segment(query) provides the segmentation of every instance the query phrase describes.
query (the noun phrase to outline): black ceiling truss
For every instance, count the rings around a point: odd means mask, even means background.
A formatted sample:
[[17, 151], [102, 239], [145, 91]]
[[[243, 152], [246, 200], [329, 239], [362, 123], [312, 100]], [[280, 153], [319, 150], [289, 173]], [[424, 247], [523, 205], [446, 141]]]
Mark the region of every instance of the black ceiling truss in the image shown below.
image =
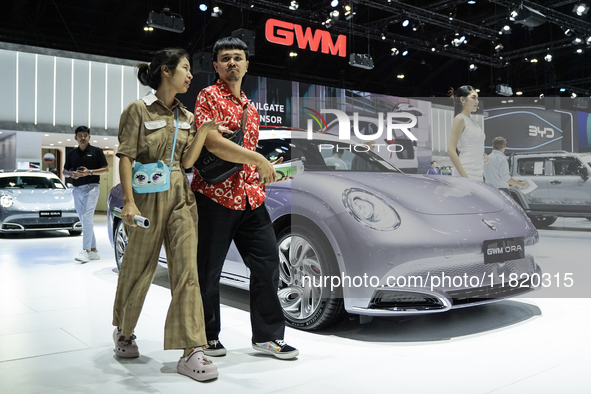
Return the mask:
[[454, 31], [461, 31], [466, 34], [485, 39], [494, 40], [499, 32], [485, 27], [469, 23], [456, 18], [450, 20], [449, 16], [444, 15], [437, 13], [418, 7], [403, 3], [371, 0], [359, 0], [358, 4], [366, 5], [379, 10], [404, 15], [422, 22], [441, 27]]
[[[551, 44], [533, 45], [504, 53], [502, 57], [495, 55], [485, 55], [438, 43], [434, 40], [424, 40], [386, 31], [385, 27], [403, 17], [449, 30], [495, 42], [501, 39], [497, 30], [485, 27], [506, 19], [509, 11], [517, 8], [522, 4], [540, 11], [547, 17], [548, 21], [563, 26], [567, 26], [580, 32], [591, 32], [591, 24], [551, 9], [528, 1], [494, 0], [489, 1], [507, 8], [507, 13], [502, 13], [478, 25], [455, 18], [451, 21], [448, 16], [400, 2], [393, 2], [373, 0], [358, 0], [354, 5], [363, 5], [393, 14], [369, 25], [343, 21], [338, 21], [330, 28], [332, 33], [357, 36], [380, 42], [393, 42], [393, 46], [400, 44], [411, 49], [468, 61], [499, 68], [507, 65], [507, 61], [523, 58], [548, 51], [551, 45], [555, 49], [576, 46], [572, 39], [564, 39], [555, 41]], [[287, 5], [267, 0], [247, 0], [243, 1], [229, 0], [218, 0], [219, 4], [229, 5], [252, 11], [259, 12], [277, 17], [279, 13], [288, 13], [290, 21], [315, 25], [321, 28], [325, 28], [322, 24], [323, 18], [318, 9], [311, 11], [305, 9], [289, 10]], [[461, 1], [441, 1], [431, 5], [429, 9], [439, 9], [446, 8], [465, 2]]]
[[591, 87], [587, 89], [576, 86], [585, 84], [587, 85], [591, 84], [591, 77], [569, 80], [557, 83], [552, 83], [539, 85], [535, 86], [525, 87], [521, 87], [518, 89], [524, 93], [533, 92], [538, 92], [550, 89], [564, 88], [570, 92], [574, 92], [578, 95], [583, 96], [589, 96], [591, 91]]
[[522, 59], [527, 58], [533, 55], [545, 53], [562, 50], [580, 45], [576, 44], [572, 38], [564, 38], [566, 39], [556, 40], [551, 43], [547, 43], [530, 46], [531, 47], [521, 48], [516, 50], [504, 52], [502, 58], [507, 61], [518, 59]]
[[490, 2], [501, 5], [511, 10], [517, 9], [522, 5], [538, 11], [543, 14], [548, 22], [553, 23], [562, 27], [572, 29], [579, 34], [587, 34], [591, 33], [591, 24], [583, 20], [563, 13], [527, 0], [521, 0], [517, 1], [511, 0], [489, 0]]
[[[484, 55], [464, 50], [451, 46], [445, 47], [432, 41], [428, 41], [385, 31], [381, 25], [375, 23], [371, 26], [348, 22], [337, 21], [329, 30], [333, 33], [337, 34], [351, 35], [380, 42], [386, 41], [404, 45], [408, 48], [433, 54], [432, 47], [436, 48], [436, 53], [447, 57], [477, 62], [481, 64], [496, 67], [502, 67], [504, 63], [496, 57]], [[258, 0], [239, 2], [232, 0], [218, 0], [219, 4], [235, 6], [247, 10], [264, 13], [276, 17], [278, 12], [286, 12], [287, 6], [279, 3], [265, 0]], [[316, 15], [304, 10], [289, 11], [288, 20], [326, 28], [322, 25], [320, 15]], [[474, 24], [471, 29], [461, 28], [464, 33], [477, 34], [488, 39], [492, 38], [493, 30], [484, 28], [480, 29]], [[452, 30], [459, 28], [447, 23], [443, 23], [441, 18], [423, 16], [422, 19], [426, 22], [432, 20], [435, 25], [447, 27]], [[466, 26], [471, 24], [463, 22], [456, 25]], [[415, 15], [404, 14], [416, 19]], [[443, 18], [449, 22], [448, 17]], [[397, 7], [394, 12], [399, 12]]]
[[[334, 39], [338, 34], [347, 35], [347, 53], [370, 54], [374, 61], [374, 69], [352, 68], [344, 57], [315, 55], [311, 56], [287, 57], [288, 52], [298, 48], [281, 48], [261, 37], [256, 38], [261, 50], [251, 66], [253, 74], [270, 72], [276, 77], [286, 77], [312, 82], [313, 77], [324, 78], [326, 85], [347, 86], [360, 90], [391, 94], [441, 94], [446, 86], [467, 83], [483, 88], [483, 94], [494, 94], [496, 83], [509, 83], [516, 90], [526, 90], [549, 95], [564, 85], [579, 94], [588, 90], [588, 64], [591, 59], [591, 46], [587, 40], [591, 35], [591, 13], [577, 16], [572, 10], [577, 1], [553, 0], [482, 0], [470, 5], [464, 0], [341, 0], [338, 8], [331, 7], [328, 0], [299, 0], [299, 9], [289, 10], [290, 0], [211, 0], [225, 9], [221, 17], [213, 17], [210, 11], [199, 11], [199, 3], [192, 0], [180, 0], [170, 7], [184, 16], [186, 31], [180, 34], [160, 30], [147, 33], [143, 28], [150, 9], [159, 10], [164, 3], [159, 0], [116, 0], [114, 6], [105, 2], [72, 2], [68, 0], [20, 0], [12, 2], [8, 17], [0, 22], [0, 40], [20, 44], [74, 51], [133, 59], [148, 59], [154, 51], [167, 46], [185, 47], [190, 53], [210, 49], [215, 41], [239, 28], [256, 29], [260, 34], [267, 18], [275, 18], [330, 32]], [[518, 22], [510, 22], [508, 14], [521, 6], [528, 7], [542, 14], [546, 23], [532, 28]], [[350, 4], [357, 14], [348, 20], [341, 15], [344, 4]], [[341, 11], [340, 19], [333, 19], [328, 28], [326, 24], [328, 13], [334, 10]], [[505, 24], [512, 28], [511, 34], [498, 34]], [[408, 18], [412, 24], [406, 29], [400, 22]], [[554, 56], [549, 64], [542, 58], [547, 54]], [[460, 45], [453, 38], [467, 37]], [[402, 58], [403, 49], [409, 49], [409, 55]], [[573, 31], [570, 37], [565, 36], [566, 28]], [[467, 67], [471, 62], [480, 67]], [[538, 65], [530, 61], [536, 57]]]

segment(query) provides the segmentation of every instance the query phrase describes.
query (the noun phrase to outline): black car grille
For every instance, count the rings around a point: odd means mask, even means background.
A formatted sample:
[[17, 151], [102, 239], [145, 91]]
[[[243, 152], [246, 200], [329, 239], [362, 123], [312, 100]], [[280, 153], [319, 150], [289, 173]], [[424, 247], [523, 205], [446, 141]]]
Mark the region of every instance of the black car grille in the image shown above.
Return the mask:
[[40, 224], [30, 225], [26, 225], [26, 228], [31, 229], [35, 228], [36, 229], [52, 228], [61, 227], [65, 227], [72, 226], [75, 224], [73, 223], [60, 223], [56, 224]]
[[[44, 229], [63, 228], [74, 227], [75, 222], [70, 223], [66, 223], [60, 222], [61, 223], [38, 224], [21, 224], [24, 228], [28, 230], [35, 229]], [[3, 229], [8, 230], [12, 230], [21, 229], [21, 227], [13, 224], [8, 223], [3, 225]]]
[[449, 297], [452, 298], [454, 306], [476, 303], [485, 301], [517, 296], [518, 295], [526, 293], [534, 289], [531, 285], [530, 279], [512, 283], [508, 282], [489, 286], [451, 291], [448, 292]]
[[426, 294], [410, 292], [388, 291], [377, 291], [369, 306], [370, 309], [382, 309], [396, 311], [396, 310], [401, 311], [409, 310], [422, 311], [444, 309], [446, 308], [442, 301], [438, 298], [434, 296]]

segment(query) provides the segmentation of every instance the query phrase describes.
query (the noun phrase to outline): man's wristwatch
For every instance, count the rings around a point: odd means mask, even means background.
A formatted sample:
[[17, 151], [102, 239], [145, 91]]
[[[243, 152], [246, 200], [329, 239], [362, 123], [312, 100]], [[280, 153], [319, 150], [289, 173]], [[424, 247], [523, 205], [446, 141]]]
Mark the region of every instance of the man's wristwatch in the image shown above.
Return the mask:
[[93, 171], [91, 170], [89, 170], [89, 175], [92, 176], [93, 175]]

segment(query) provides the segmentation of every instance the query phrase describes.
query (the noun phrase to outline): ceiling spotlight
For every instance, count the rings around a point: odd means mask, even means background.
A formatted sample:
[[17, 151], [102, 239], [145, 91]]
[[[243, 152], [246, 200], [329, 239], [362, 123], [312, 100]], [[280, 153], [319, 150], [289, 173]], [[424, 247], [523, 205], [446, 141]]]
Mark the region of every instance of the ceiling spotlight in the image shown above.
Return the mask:
[[392, 47], [391, 50], [391, 55], [393, 56], [397, 56], [400, 52], [398, 48], [394, 47]]
[[154, 30], [153, 27], [149, 26], [145, 26], [144, 29], [144, 31], [152, 31]]
[[578, 95], [574, 92], [571, 93], [571, 98], [576, 98], [577, 96]]
[[208, 8], [206, 4], [205, 3], [201, 3], [199, 6], [199, 9], [204, 12], [205, 11], [207, 11], [207, 7]]
[[511, 34], [511, 27], [508, 25], [504, 25], [500, 31], [499, 34]]
[[404, 49], [401, 54], [403, 57], [408, 55], [409, 51], [406, 49]]
[[386, 37], [384, 33], [381, 34], [381, 39], [384, 40], [386, 39]]
[[573, 12], [574, 12], [579, 16], [581, 16], [585, 14], [589, 11], [589, 7], [586, 6], [586, 4], [581, 4], [579, 5], [575, 5]]
[[333, 24], [333, 20], [331, 18], [328, 18], [322, 23], [325, 27], [330, 28]]
[[496, 52], [499, 52], [504, 49], [504, 46], [503, 45], [499, 43], [500, 44], [497, 44], [494, 48]]
[[574, 39], [573, 42], [574, 44], [578, 44], [582, 43], [582, 39], [578, 37]]
[[551, 62], [553, 57], [549, 52], [544, 58], [545, 61], [547, 62]]
[[451, 42], [454, 47], [458, 47], [463, 44], [467, 43], [466, 37], [464, 36], [462, 36], [458, 38], [454, 38]]
[[570, 28], [566, 28], [564, 31], [564, 33], [567, 37], [571, 36], [573, 32]]
[[405, 75], [403, 74], [398, 74], [397, 77], [399, 79], [404, 79]]
[[406, 19], [402, 22], [402, 26], [404, 27], [408, 27], [410, 23], [411, 22], [407, 19]]
[[343, 7], [344, 11], [344, 15], [346, 19], [346, 20], [350, 20], [355, 14], [355, 13], [353, 10], [351, 5], [346, 5]]
[[583, 53], [583, 49], [580, 48], [576, 50], [576, 53], [580, 54]]
[[589, 36], [588, 38], [587, 36], [586, 43], [587, 45], [591, 45], [591, 36]]
[[222, 15], [223, 13], [222, 9], [218, 6], [213, 6], [212, 9], [211, 16], [214, 17], [218, 17]]
[[333, 8], [336, 8], [339, 4], [339, 0], [331, 0], [331, 3], [330, 3]]
[[523, 94], [523, 92], [521, 91], [517, 91], [515, 94], [519, 96]]
[[291, 52], [290, 51], [289, 56], [293, 58], [298, 56], [297, 52]]
[[567, 90], [564, 88], [560, 88], [559, 92], [560, 90], [560, 92], [564, 92]]
[[477, 3], [476, 2], [475, 0], [470, 0], [466, 2], [468, 3], [467, 4], [473, 5]]
[[299, 7], [299, 3], [297, 1], [293, 0], [292, 0], [289, 6], [289, 9], [293, 11], [297, 10]]
[[532, 63], [538, 63], [538, 59], [537, 58], [533, 58], [529, 61]]
[[469, 69], [470, 71], [474, 71], [477, 70], [478, 67], [473, 63], [471, 65], [470, 63]]
[[434, 48], [433, 46], [431, 49], [432, 52], [435, 52], [436, 50], [435, 46]]
[[335, 10], [333, 10], [333, 11], [329, 13], [330, 17], [333, 19], [338, 19], [340, 14], [339, 11]]

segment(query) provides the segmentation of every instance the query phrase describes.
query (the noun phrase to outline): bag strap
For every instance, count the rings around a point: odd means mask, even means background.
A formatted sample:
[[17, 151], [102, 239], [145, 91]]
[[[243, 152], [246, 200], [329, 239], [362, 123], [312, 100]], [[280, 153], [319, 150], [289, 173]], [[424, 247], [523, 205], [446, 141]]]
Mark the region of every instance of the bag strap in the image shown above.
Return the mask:
[[243, 107], [243, 111], [241, 123], [240, 127], [242, 130], [244, 134], [245, 131], [245, 124], [247, 116], [248, 103], [245, 103]]
[[171, 160], [171, 162], [169, 166], [169, 170], [172, 171], [173, 161], [174, 153], [176, 145], [177, 136], [178, 132], [179, 120], [179, 110], [177, 105], [176, 112], [176, 122], [174, 139], [172, 147]]

